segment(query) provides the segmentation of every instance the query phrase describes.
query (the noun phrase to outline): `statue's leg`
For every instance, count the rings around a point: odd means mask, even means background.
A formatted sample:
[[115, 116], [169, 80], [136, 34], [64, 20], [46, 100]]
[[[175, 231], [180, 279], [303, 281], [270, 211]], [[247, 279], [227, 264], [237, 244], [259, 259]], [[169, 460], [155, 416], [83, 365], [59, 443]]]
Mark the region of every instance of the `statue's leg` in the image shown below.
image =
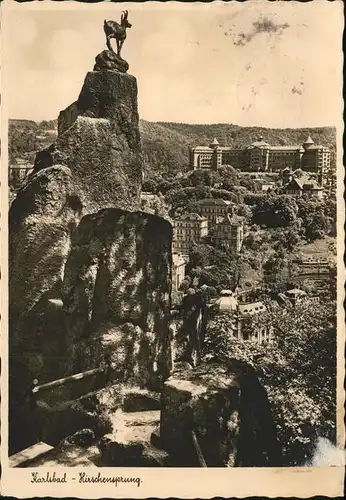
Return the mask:
[[106, 42], [107, 46], [110, 51], [113, 51], [113, 49], [110, 42], [111, 36], [107, 36], [107, 40]]
[[121, 40], [119, 46], [120, 44], [119, 53], [119, 57], [121, 52], [121, 51], [124, 41], [125, 40]]

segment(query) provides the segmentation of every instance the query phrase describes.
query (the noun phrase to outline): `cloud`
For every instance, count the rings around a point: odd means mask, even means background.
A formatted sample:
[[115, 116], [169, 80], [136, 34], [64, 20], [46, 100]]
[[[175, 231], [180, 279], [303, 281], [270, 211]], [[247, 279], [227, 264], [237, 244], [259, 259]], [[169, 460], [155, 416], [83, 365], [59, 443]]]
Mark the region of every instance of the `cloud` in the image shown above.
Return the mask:
[[[260, 34], [264, 33], [280, 35], [286, 29], [290, 26], [287, 22], [282, 24], [276, 23], [272, 20], [265, 17], [253, 22], [252, 25], [252, 29], [246, 33], [247, 32], [242, 32], [237, 34], [233, 45], [243, 46], [252, 41], [254, 37]], [[229, 31], [225, 33], [226, 36], [230, 36], [231, 32]]]

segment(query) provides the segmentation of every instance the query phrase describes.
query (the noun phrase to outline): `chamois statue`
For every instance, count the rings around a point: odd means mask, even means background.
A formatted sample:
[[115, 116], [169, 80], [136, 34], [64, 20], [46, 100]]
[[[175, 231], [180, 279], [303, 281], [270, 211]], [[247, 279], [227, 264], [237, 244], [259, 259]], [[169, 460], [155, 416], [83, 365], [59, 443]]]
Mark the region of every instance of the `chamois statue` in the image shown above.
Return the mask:
[[128, 21], [128, 11], [122, 11], [120, 24], [114, 21], [104, 21], [104, 31], [107, 39], [106, 43], [109, 50], [114, 51], [111, 45], [110, 41], [112, 38], [116, 39], [117, 47], [117, 54], [120, 58], [121, 49], [126, 38], [126, 29], [132, 26]]

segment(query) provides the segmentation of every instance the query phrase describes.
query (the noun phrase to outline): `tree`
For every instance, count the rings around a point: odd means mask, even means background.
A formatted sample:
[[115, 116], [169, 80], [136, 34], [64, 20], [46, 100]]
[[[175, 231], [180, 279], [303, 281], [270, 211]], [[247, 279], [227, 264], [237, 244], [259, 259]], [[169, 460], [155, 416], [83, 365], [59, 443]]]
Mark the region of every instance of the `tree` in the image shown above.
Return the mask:
[[321, 238], [325, 235], [328, 230], [328, 220], [322, 212], [317, 212], [313, 213], [310, 213], [306, 218], [305, 236], [308, 241], [313, 241], [317, 239]]
[[201, 185], [206, 186], [213, 187], [214, 185], [220, 177], [217, 172], [215, 172], [207, 169], [205, 170], [195, 170], [190, 173], [187, 178], [188, 181], [190, 186], [197, 186]]
[[218, 169], [218, 174], [221, 178], [222, 182], [222, 188], [228, 191], [232, 191], [234, 186], [239, 186], [240, 182], [239, 181], [240, 177], [238, 172], [234, 167], [226, 165], [225, 165]]
[[256, 224], [263, 225], [269, 228], [282, 227], [286, 227], [291, 225], [296, 221], [298, 213], [298, 207], [293, 197], [286, 195], [278, 195], [274, 196], [269, 194], [264, 196], [258, 197], [253, 206], [253, 215], [252, 222]]
[[281, 249], [291, 252], [296, 248], [298, 244], [301, 240], [301, 236], [300, 229], [299, 225], [295, 224], [296, 225], [286, 228], [278, 228], [273, 231], [271, 237], [273, 244], [273, 248], [277, 251]]
[[281, 253], [273, 253], [267, 260], [263, 265], [264, 282], [272, 292], [279, 292], [285, 290], [286, 286], [289, 282], [291, 275], [291, 263], [287, 256]]
[[298, 210], [298, 216], [302, 221], [302, 227], [304, 230], [304, 236], [309, 241], [313, 241], [322, 237], [331, 230], [331, 226], [332, 218], [330, 217], [333, 211], [332, 204], [329, 208], [328, 203], [324, 204], [319, 200], [310, 199], [302, 197], [297, 200]]
[[171, 205], [173, 214], [178, 208], [184, 209], [188, 206], [191, 201], [195, 201], [210, 197], [210, 188], [201, 185], [194, 187], [189, 187], [177, 189], [171, 189], [166, 193], [165, 198], [165, 202]]
[[243, 203], [240, 204], [238, 204], [236, 208], [236, 214], [239, 216], [243, 217], [245, 221], [245, 223], [249, 223], [251, 221], [252, 217], [252, 208]]
[[158, 193], [158, 186], [157, 179], [151, 177], [145, 180], [142, 186], [142, 190], [149, 193], [156, 194]]
[[248, 363], [255, 368], [260, 379], [266, 388], [284, 455], [284, 465], [304, 465], [311, 455], [314, 442], [319, 435], [333, 441], [335, 437], [336, 403], [335, 381], [336, 377], [336, 322], [335, 303], [326, 301], [322, 304], [307, 303], [293, 308], [284, 308], [272, 307], [270, 302], [267, 303], [267, 312], [252, 319], [252, 328], [270, 328], [274, 337], [274, 344], [259, 344], [234, 338], [234, 317], [232, 313], [219, 315], [209, 321], [204, 346], [204, 357], [219, 355], [239, 359]]
[[245, 187], [248, 191], [253, 192], [254, 192], [258, 191], [256, 182], [251, 175], [243, 175], [240, 180], [240, 182], [241, 186]]

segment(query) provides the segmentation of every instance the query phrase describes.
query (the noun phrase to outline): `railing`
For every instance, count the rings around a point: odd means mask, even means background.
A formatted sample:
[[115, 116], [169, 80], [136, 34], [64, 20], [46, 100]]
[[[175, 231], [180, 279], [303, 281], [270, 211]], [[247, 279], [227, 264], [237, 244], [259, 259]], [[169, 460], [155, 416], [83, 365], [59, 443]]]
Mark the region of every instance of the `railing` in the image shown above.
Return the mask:
[[32, 394], [36, 394], [39, 392], [56, 387], [61, 386], [74, 381], [83, 379], [89, 377], [98, 373], [103, 373], [108, 368], [106, 364], [102, 364], [99, 368], [92, 369], [84, 372], [82, 372], [69, 376], [46, 383], [41, 385], [37, 385], [39, 380], [35, 379], [33, 382], [33, 387], [31, 390]]
[[107, 359], [101, 363], [99, 367], [82, 372], [39, 385], [38, 379], [34, 379], [29, 387], [12, 407], [16, 408], [26, 401], [28, 401], [32, 421], [37, 442], [41, 441], [41, 427], [37, 419], [37, 398], [40, 393], [77, 381], [85, 379], [98, 374], [104, 374], [103, 380], [98, 384], [99, 388], [105, 387], [110, 380], [111, 368], [110, 361]]

